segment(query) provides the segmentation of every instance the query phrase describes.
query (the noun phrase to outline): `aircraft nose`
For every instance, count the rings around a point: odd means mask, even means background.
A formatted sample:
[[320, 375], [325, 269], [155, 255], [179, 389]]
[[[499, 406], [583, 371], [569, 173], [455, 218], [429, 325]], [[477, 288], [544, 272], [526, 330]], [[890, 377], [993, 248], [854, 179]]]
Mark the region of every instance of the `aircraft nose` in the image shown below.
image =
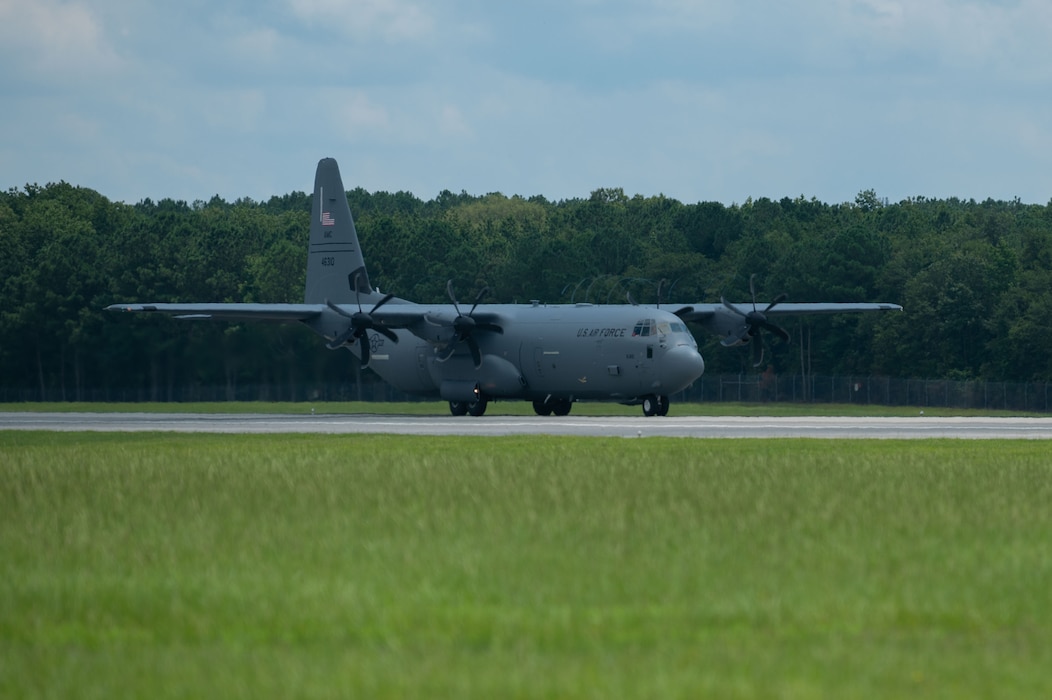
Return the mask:
[[659, 374], [662, 390], [670, 394], [683, 390], [689, 386], [704, 373], [705, 364], [701, 354], [694, 348], [686, 345], [682, 345], [669, 349], [661, 360]]

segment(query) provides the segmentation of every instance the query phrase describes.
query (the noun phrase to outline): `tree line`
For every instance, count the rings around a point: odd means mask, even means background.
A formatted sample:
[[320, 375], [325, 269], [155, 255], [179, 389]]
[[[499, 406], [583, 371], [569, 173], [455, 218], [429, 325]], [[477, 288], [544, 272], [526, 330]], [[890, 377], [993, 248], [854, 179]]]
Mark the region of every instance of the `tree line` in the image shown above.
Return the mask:
[[[1009, 201], [912, 198], [889, 204], [871, 190], [860, 192], [853, 202], [829, 204], [804, 197], [686, 204], [664, 196], [627, 196], [620, 188], [603, 188], [584, 198], [550, 201], [542, 197], [442, 193], [428, 202], [406, 192], [347, 192], [373, 284], [416, 302], [447, 303], [446, 281], [452, 279], [465, 300], [485, 284], [492, 302], [660, 303], [666, 306], [725, 298], [749, 305], [749, 279], [754, 274], [760, 302], [786, 292], [790, 301], [891, 302], [903, 305], [904, 313], [803, 317], [788, 322], [789, 344], [767, 337], [767, 362], [778, 372], [1048, 382], [1052, 369], [1052, 206]], [[344, 382], [360, 374], [350, 353], [329, 351], [306, 328], [275, 325], [201, 323], [103, 313], [105, 305], [125, 301], [302, 302], [311, 196], [300, 191], [259, 202], [248, 200], [112, 202], [98, 192], [61, 182], [0, 192], [0, 386], [75, 400], [98, 387], [148, 387], [153, 398], [164, 399], [174, 386]], [[754, 372], [748, 351], [722, 349], [716, 340], [697, 333], [710, 373]]]

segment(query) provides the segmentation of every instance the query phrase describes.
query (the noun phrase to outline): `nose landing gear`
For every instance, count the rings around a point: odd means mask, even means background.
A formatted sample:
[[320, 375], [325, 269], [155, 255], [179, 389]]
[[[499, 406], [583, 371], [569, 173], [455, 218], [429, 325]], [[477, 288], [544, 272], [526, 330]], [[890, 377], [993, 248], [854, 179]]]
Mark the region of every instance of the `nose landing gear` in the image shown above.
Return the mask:
[[669, 400], [667, 396], [650, 395], [643, 398], [642, 407], [644, 415], [648, 417], [655, 416], [667, 416], [669, 408]]

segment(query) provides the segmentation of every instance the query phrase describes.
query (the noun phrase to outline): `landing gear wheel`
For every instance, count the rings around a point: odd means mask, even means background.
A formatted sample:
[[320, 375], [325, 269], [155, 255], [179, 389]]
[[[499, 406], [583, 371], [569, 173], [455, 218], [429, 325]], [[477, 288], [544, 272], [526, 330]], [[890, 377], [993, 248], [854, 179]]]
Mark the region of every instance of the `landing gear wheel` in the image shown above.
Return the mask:
[[467, 412], [474, 417], [483, 416], [487, 408], [488, 402], [485, 398], [480, 398], [474, 401], [468, 402], [467, 407]]
[[550, 402], [542, 399], [536, 399], [532, 401], [533, 409], [538, 416], [547, 416], [551, 415], [553, 408]]
[[572, 406], [572, 402], [568, 399], [556, 399], [551, 402], [552, 408], [552, 412], [557, 416], [565, 416], [570, 413]]
[[553, 414], [557, 416], [565, 416], [569, 414], [571, 410], [573, 402], [569, 399], [557, 398], [549, 398], [545, 399], [537, 399], [532, 402], [535, 413], [540, 416], [548, 416]]
[[449, 401], [449, 405], [450, 411], [453, 416], [463, 416], [467, 414], [468, 410], [468, 403], [463, 401]]
[[670, 402], [668, 396], [658, 396], [658, 409], [657, 416], [667, 416], [669, 409]]
[[653, 395], [650, 395], [643, 398], [642, 405], [644, 416], [651, 417], [659, 414], [660, 408], [660, 404], [657, 396]]

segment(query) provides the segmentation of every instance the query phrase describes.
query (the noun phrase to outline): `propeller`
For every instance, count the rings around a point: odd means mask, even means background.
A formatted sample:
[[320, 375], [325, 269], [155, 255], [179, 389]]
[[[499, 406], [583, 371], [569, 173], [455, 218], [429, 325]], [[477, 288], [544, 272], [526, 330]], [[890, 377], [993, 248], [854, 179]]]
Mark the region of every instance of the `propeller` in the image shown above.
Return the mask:
[[327, 299], [326, 303], [330, 309], [351, 320], [346, 330], [326, 345], [330, 349], [335, 349], [341, 347], [353, 338], [359, 340], [362, 368], [368, 367], [370, 359], [370, 346], [367, 336], [367, 331], [372, 330], [383, 335], [396, 344], [399, 338], [392, 330], [384, 326], [373, 318], [372, 314], [394, 297], [391, 293], [386, 294], [368, 313], [362, 310], [358, 289], [357, 275], [355, 280], [356, 298], [358, 312], [350, 313], [333, 303]]
[[476, 320], [473, 315], [482, 298], [490, 291], [488, 287], [483, 287], [478, 293], [470, 310], [466, 315], [462, 313], [458, 304], [451, 279], [447, 283], [447, 292], [457, 313], [453, 321], [454, 336], [443, 356], [438, 358], [439, 361], [446, 361], [454, 354], [457, 344], [464, 341], [468, 346], [475, 368], [478, 369], [482, 363], [481, 351], [474, 334], [479, 331], [503, 334], [503, 329], [499, 324]]
[[[787, 294], [783, 293], [778, 295], [763, 311], [757, 310], [754, 280], [755, 274], [750, 276], [750, 291], [752, 302], [752, 311], [745, 312], [721, 297], [721, 303], [727, 308], [739, 316], [743, 318], [746, 328], [745, 333], [729, 344], [734, 344], [748, 335], [753, 346], [754, 368], [762, 364], [764, 351], [762, 341], [762, 330], [766, 330], [776, 335], [784, 341], [789, 342], [789, 335], [787, 331], [767, 319], [766, 314], [787, 298]], [[726, 339], [723, 344], [728, 345]]]

